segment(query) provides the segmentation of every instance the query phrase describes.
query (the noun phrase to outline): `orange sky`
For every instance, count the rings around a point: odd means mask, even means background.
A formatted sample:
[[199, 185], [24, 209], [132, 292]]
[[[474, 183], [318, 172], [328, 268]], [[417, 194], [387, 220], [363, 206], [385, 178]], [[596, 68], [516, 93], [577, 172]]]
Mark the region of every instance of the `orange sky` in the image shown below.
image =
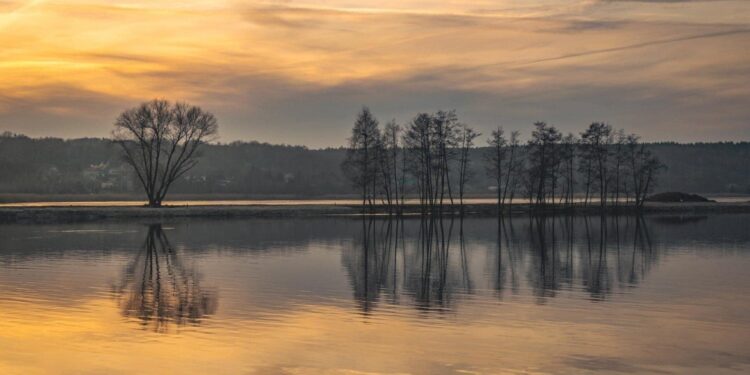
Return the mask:
[[214, 112], [219, 117], [222, 142], [238, 139], [325, 146], [342, 145], [357, 109], [366, 103], [382, 121], [394, 118], [405, 123], [418, 111], [455, 108], [463, 119], [483, 131], [498, 125], [525, 131], [533, 121], [546, 120], [567, 131], [578, 131], [589, 122], [604, 120], [655, 140], [750, 140], [750, 1], [640, 1], [558, 0], [512, 1], [364, 0], [292, 1], [106, 1], [102, 0], [32, 1], [0, 0], [0, 128], [36, 136], [107, 136], [116, 115], [125, 108], [154, 97], [189, 101]]

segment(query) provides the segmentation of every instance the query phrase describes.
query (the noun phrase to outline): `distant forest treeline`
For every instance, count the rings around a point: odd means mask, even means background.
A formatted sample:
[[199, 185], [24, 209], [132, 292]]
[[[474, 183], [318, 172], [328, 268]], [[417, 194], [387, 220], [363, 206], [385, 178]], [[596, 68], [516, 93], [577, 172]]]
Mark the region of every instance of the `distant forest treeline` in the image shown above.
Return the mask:
[[[313, 150], [298, 146], [276, 145], [254, 142], [234, 142], [227, 144], [209, 144], [204, 148], [198, 165], [177, 182], [172, 191], [185, 194], [232, 194], [252, 196], [282, 196], [311, 197], [356, 195], [356, 191], [342, 173], [340, 166], [346, 155], [345, 148]], [[142, 194], [130, 168], [123, 163], [121, 151], [111, 140], [90, 138], [66, 140], [51, 138], [34, 138], [6, 133], [0, 136], [0, 193], [8, 194], [23, 193], [52, 194], [130, 193]], [[750, 142], [723, 142], [690, 144], [662, 143], [649, 144], [649, 148], [669, 168], [659, 176], [657, 191], [681, 191], [699, 193], [750, 193]], [[474, 176], [467, 186], [467, 194], [472, 195], [491, 194], [492, 181], [487, 177], [481, 162], [472, 165], [475, 170]], [[473, 160], [481, 161], [486, 151], [482, 146], [471, 151]], [[486, 143], [483, 136], [476, 142], [481, 145]]]

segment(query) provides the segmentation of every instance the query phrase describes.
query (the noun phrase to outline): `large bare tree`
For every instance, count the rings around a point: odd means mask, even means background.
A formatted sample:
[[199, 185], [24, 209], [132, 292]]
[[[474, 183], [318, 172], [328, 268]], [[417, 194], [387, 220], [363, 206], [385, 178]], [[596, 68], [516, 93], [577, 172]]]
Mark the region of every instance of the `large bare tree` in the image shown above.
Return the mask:
[[199, 108], [185, 103], [171, 103], [165, 100], [154, 100], [125, 111], [117, 118], [113, 132], [114, 141], [122, 147], [125, 160], [134, 170], [147, 195], [149, 207], [160, 207], [171, 185], [185, 173], [197, 164], [198, 151], [201, 145], [211, 140], [217, 134], [218, 124], [214, 115]]

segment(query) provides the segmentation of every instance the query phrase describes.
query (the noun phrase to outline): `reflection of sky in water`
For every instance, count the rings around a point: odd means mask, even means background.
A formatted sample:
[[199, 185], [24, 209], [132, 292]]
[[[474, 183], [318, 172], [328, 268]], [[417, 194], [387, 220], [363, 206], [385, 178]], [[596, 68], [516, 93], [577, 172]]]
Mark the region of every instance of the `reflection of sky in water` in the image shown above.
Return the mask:
[[323, 373], [329, 371], [448, 373], [460, 370], [487, 372], [506, 370], [552, 372], [609, 371], [742, 372], [750, 364], [747, 289], [750, 285], [748, 248], [747, 214], [702, 217], [590, 218], [540, 220], [521, 217], [500, 224], [494, 219], [473, 219], [436, 222], [342, 219], [199, 221], [171, 222], [164, 226], [127, 223], [56, 225], [2, 225], [0, 233], [0, 373], [140, 371], [144, 372], [258, 372]]

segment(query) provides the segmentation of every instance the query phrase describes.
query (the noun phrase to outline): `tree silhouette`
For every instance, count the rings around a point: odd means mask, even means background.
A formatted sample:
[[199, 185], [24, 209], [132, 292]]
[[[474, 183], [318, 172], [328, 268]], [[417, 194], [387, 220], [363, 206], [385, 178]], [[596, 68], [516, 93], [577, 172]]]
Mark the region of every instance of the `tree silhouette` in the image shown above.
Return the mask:
[[466, 124], [462, 124], [459, 128], [459, 145], [460, 149], [459, 158], [459, 199], [461, 211], [463, 215], [464, 209], [463, 201], [466, 189], [465, 188], [467, 183], [473, 175], [470, 165], [471, 160], [469, 155], [470, 151], [474, 146], [474, 140], [481, 135]]
[[487, 168], [487, 173], [494, 181], [497, 189], [496, 192], [498, 209], [501, 209], [503, 204], [503, 183], [507, 177], [504, 173], [503, 168], [507, 150], [507, 140], [504, 135], [504, 130], [502, 127], [498, 127], [492, 131], [490, 137], [487, 142], [490, 147], [486, 154]]
[[629, 172], [632, 179], [632, 186], [636, 207], [641, 208], [645, 202], [646, 198], [656, 184], [659, 173], [666, 168], [664, 164], [645, 147], [645, 145], [639, 142], [639, 137], [635, 135], [629, 135], [625, 141], [625, 158], [629, 168]]
[[214, 116], [198, 107], [182, 103], [173, 104], [165, 100], [154, 100], [123, 112], [116, 120], [113, 135], [115, 141], [123, 150], [125, 162], [132, 167], [148, 198], [148, 207], [160, 207], [171, 185], [186, 172], [197, 164], [197, 151], [202, 144], [211, 140], [218, 130], [217, 122]]
[[609, 160], [612, 152], [611, 147], [613, 140], [613, 131], [611, 126], [606, 123], [591, 123], [588, 129], [581, 134], [581, 149], [583, 158], [588, 159], [589, 163], [592, 167], [594, 181], [596, 181], [600, 196], [600, 205], [603, 209], [606, 205], [606, 201], [609, 185], [610, 175], [608, 171], [610, 166]]
[[534, 189], [535, 201], [536, 205], [542, 205], [547, 203], [547, 198], [551, 196], [554, 201], [555, 189], [558, 175], [558, 168], [560, 163], [559, 144], [562, 139], [562, 134], [553, 126], [548, 125], [544, 122], [536, 122], [534, 130], [530, 139], [527, 144], [528, 151], [527, 154], [529, 187]]
[[347, 150], [346, 158], [342, 165], [342, 168], [345, 174], [352, 183], [361, 193], [362, 202], [363, 206], [369, 204], [371, 208], [374, 204], [377, 183], [376, 181], [378, 166], [377, 154], [381, 137], [378, 121], [367, 107], [363, 107], [356, 119], [349, 142], [349, 146]]

